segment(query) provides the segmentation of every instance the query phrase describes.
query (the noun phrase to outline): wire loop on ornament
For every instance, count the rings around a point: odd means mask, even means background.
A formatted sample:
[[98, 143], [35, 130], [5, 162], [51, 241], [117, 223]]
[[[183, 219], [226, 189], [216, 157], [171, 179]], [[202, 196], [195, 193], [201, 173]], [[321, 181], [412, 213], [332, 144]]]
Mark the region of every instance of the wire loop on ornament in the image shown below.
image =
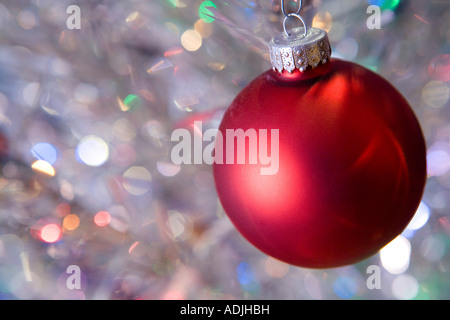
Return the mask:
[[303, 37], [306, 37], [308, 29], [303, 19], [299, 14], [295, 13], [289, 13], [284, 19], [283, 23], [283, 27], [284, 31], [287, 36], [291, 36], [290, 35], [286, 28], [286, 21], [291, 17], [295, 17], [299, 19], [302, 23], [304, 27], [304, 32]]
[[283, 27], [284, 31], [287, 36], [291, 36], [290, 35], [286, 28], [286, 22], [290, 17], [294, 17], [299, 19], [302, 23], [304, 27], [304, 32], [303, 37], [306, 37], [308, 29], [303, 19], [299, 14], [302, 8], [302, 0], [299, 0], [299, 6], [296, 12], [288, 13], [286, 12], [285, 5], [285, 1], [283, 0], [281, 0], [281, 8], [282, 12], [285, 17], [283, 23]]

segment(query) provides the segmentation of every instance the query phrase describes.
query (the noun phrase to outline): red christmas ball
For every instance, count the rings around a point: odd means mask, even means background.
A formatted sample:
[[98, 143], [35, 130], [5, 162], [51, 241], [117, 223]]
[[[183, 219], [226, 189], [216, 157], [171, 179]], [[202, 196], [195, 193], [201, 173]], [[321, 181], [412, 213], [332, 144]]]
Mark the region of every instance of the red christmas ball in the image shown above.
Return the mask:
[[[252, 244], [270, 256], [294, 265], [311, 268], [327, 268], [356, 263], [373, 255], [402, 232], [412, 218], [420, 202], [426, 179], [426, 151], [424, 139], [416, 117], [407, 102], [393, 86], [380, 76], [354, 63], [332, 59], [325, 64], [303, 73], [296, 70], [292, 73], [269, 70], [259, 76], [241, 91], [224, 114], [219, 130], [222, 135], [223, 161], [217, 161], [218, 154], [216, 149], [216, 162], [213, 167], [216, 187], [223, 208], [239, 232]], [[239, 133], [244, 133], [244, 139], [236, 138]], [[245, 149], [245, 158], [241, 155]]]

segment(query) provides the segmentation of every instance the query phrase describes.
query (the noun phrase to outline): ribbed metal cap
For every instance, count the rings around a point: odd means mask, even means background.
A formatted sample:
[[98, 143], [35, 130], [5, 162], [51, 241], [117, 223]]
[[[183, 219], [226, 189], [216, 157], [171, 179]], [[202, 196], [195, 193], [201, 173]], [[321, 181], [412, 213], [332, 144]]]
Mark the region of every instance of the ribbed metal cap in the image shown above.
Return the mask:
[[297, 69], [302, 72], [310, 68], [316, 68], [320, 63], [324, 64], [328, 61], [331, 55], [331, 48], [326, 31], [318, 28], [308, 28], [307, 35], [304, 36], [305, 30], [303, 26], [290, 30], [289, 36], [285, 31], [275, 35], [269, 43], [270, 57], [273, 69], [281, 73], [284, 69], [290, 73]]

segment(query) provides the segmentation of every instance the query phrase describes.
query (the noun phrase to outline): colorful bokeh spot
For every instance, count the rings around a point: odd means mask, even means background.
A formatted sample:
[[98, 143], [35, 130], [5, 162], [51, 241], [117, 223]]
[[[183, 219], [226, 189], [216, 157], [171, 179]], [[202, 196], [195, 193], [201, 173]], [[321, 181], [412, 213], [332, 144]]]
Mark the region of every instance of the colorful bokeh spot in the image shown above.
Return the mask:
[[96, 136], [91, 135], [83, 138], [79, 143], [76, 149], [76, 156], [79, 161], [89, 166], [96, 167], [103, 165], [107, 161], [109, 157], [109, 148], [107, 143], [102, 139]]
[[203, 1], [201, 5], [199, 7], [199, 11], [198, 9], [199, 16], [204, 22], [209, 23], [213, 22], [215, 19], [213, 18], [214, 14], [210, 11], [210, 8], [217, 8], [217, 5], [212, 1]]
[[130, 111], [134, 109], [139, 108], [142, 104], [143, 101], [142, 100], [138, 95], [133, 94], [129, 94], [124, 100], [123, 103], [125, 107], [126, 111]]
[[369, 4], [371, 5], [375, 5], [379, 6], [382, 10], [389, 10], [393, 11], [397, 8], [400, 3], [400, 0], [368, 0]]
[[111, 216], [109, 212], [105, 211], [101, 211], [97, 213], [96, 214], [94, 217], [94, 222], [97, 226], [102, 227], [108, 226], [111, 221]]
[[166, 0], [171, 6], [175, 8], [177, 5], [177, 0]]
[[41, 240], [48, 243], [52, 243], [56, 242], [60, 239], [61, 235], [61, 228], [56, 224], [47, 224], [42, 228], [40, 232], [40, 236]]
[[54, 145], [45, 142], [41, 142], [34, 145], [31, 150], [32, 155], [38, 160], [44, 160], [50, 164], [53, 165], [56, 161], [58, 157], [58, 151]]

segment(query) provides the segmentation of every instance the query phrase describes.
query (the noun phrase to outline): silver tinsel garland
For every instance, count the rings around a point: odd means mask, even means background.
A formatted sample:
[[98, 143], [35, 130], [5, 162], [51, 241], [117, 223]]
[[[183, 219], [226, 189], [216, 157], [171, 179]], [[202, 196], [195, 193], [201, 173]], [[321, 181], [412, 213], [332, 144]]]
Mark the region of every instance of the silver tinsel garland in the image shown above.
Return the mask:
[[[223, 111], [242, 88], [257, 75], [269, 68], [268, 40], [282, 29], [279, 1], [262, 0], [246, 1], [147, 0], [109, 1], [4, 0], [0, 4], [0, 152], [0, 299], [446, 299], [450, 298], [449, 268], [450, 200], [450, 2], [393, 0], [347, 1], [316, 0], [304, 2], [303, 16], [308, 24], [327, 29], [333, 49], [333, 56], [354, 61], [376, 71], [395, 85], [411, 104], [423, 128], [428, 148], [428, 181], [423, 200], [412, 223], [401, 236], [375, 256], [356, 265], [326, 270], [311, 270], [290, 266], [263, 254], [246, 242], [232, 226], [219, 205], [210, 165], [175, 165], [170, 157], [172, 131], [199, 118], [206, 127], [217, 128]], [[370, 29], [371, 5], [380, 9], [380, 28]], [[372, 288], [369, 282], [372, 268], [380, 270], [380, 288]], [[71, 265], [80, 272], [80, 286], [70, 287]], [[80, 8], [78, 26], [75, 9]]]

